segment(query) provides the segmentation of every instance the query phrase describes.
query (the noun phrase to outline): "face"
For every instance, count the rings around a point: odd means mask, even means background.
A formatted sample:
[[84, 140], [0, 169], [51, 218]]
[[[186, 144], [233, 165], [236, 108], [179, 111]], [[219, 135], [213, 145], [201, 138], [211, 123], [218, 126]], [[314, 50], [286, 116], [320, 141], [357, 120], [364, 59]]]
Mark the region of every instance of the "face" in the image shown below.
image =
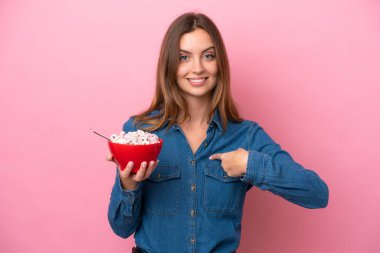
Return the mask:
[[180, 62], [177, 71], [177, 83], [184, 94], [185, 98], [194, 97], [209, 97], [212, 91], [215, 87], [217, 83], [217, 62], [214, 45], [210, 36], [207, 32], [202, 29], [197, 29], [189, 33], [182, 35], [180, 39]]

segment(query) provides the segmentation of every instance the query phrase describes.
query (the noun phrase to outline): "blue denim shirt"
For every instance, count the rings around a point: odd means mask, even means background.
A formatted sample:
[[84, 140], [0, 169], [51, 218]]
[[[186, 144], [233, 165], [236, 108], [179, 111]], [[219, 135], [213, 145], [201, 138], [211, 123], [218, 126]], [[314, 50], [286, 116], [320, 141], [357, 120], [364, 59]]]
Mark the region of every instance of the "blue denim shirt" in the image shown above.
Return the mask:
[[[228, 122], [227, 129], [223, 132], [220, 116], [216, 111], [209, 125], [206, 138], [194, 154], [191, 149], [183, 132], [179, 126], [175, 125], [167, 131], [164, 129], [153, 132], [164, 140], [159, 159], [160, 163], [148, 179], [138, 184], [137, 190], [132, 191], [122, 190], [120, 183], [120, 179], [117, 172], [115, 183], [112, 190], [108, 213], [108, 218], [113, 231], [124, 239], [134, 233], [136, 245], [145, 252], [184, 253], [234, 252], [238, 248], [241, 236], [241, 224], [243, 207], [246, 193], [252, 186], [269, 191], [297, 205], [308, 208], [319, 208], [326, 207], [328, 202], [328, 187], [315, 172], [308, 170], [293, 160], [291, 156], [272, 140], [264, 130], [255, 122], [246, 120], [240, 123]], [[209, 155], [231, 151], [241, 148], [249, 151], [247, 170], [245, 175], [240, 177], [231, 177], [226, 174], [221, 166], [221, 160], [209, 160]], [[138, 130], [133, 126], [133, 121], [131, 117], [123, 126], [125, 132]]]

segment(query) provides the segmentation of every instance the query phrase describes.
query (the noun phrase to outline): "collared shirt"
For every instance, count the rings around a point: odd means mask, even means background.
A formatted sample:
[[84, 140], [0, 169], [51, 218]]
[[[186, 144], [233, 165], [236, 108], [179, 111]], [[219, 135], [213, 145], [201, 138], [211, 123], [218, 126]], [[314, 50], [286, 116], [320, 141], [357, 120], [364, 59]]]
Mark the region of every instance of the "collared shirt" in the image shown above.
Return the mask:
[[[158, 158], [159, 164], [148, 179], [138, 184], [137, 190], [132, 191], [122, 190], [118, 173], [112, 190], [108, 213], [108, 218], [113, 231], [125, 239], [134, 233], [136, 245], [145, 252], [158, 253], [185, 253], [234, 252], [238, 248], [241, 236], [241, 224], [244, 201], [247, 191], [253, 186], [269, 191], [295, 204], [308, 208], [321, 208], [327, 206], [328, 198], [328, 187], [315, 172], [307, 169], [293, 160], [289, 153], [281, 149], [257, 123], [246, 120], [240, 123], [228, 122], [227, 129], [223, 131], [221, 119], [216, 110], [207, 130], [207, 136], [194, 154], [182, 130], [178, 125], [172, 126], [168, 131], [164, 129], [153, 132], [163, 140], [162, 150]], [[209, 160], [210, 155], [232, 151], [241, 148], [249, 151], [247, 169], [245, 175], [238, 177], [231, 177], [226, 174], [221, 165], [221, 160]], [[131, 117], [123, 126], [125, 132], [138, 130], [133, 126], [133, 120]]]

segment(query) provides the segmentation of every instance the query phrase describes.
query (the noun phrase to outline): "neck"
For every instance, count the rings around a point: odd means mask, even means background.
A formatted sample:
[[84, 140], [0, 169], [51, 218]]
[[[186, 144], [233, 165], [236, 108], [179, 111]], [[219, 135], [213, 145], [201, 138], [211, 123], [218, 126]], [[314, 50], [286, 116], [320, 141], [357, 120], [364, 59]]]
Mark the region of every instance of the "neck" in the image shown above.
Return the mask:
[[186, 119], [183, 123], [183, 124], [188, 125], [198, 126], [207, 125], [209, 120], [210, 101], [210, 97], [199, 98], [191, 97], [186, 99], [189, 113], [191, 117], [192, 118]]

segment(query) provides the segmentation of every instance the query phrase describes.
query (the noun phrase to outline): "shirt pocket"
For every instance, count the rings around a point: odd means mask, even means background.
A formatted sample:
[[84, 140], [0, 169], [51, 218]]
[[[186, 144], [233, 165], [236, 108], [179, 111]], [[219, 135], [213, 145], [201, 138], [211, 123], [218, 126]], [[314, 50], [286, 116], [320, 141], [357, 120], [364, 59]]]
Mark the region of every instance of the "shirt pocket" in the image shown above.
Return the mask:
[[210, 167], [205, 166], [205, 180], [204, 201], [203, 203], [205, 211], [218, 213], [222, 213], [236, 215], [241, 215], [245, 196], [246, 184], [240, 180], [242, 177], [231, 177], [227, 175], [224, 171], [221, 166], [215, 167], [216, 166]]
[[180, 204], [180, 170], [178, 166], [158, 166], [153, 172], [148, 179], [143, 182], [143, 206], [146, 210], [147, 214], [158, 215], [173, 215], [179, 212]]

